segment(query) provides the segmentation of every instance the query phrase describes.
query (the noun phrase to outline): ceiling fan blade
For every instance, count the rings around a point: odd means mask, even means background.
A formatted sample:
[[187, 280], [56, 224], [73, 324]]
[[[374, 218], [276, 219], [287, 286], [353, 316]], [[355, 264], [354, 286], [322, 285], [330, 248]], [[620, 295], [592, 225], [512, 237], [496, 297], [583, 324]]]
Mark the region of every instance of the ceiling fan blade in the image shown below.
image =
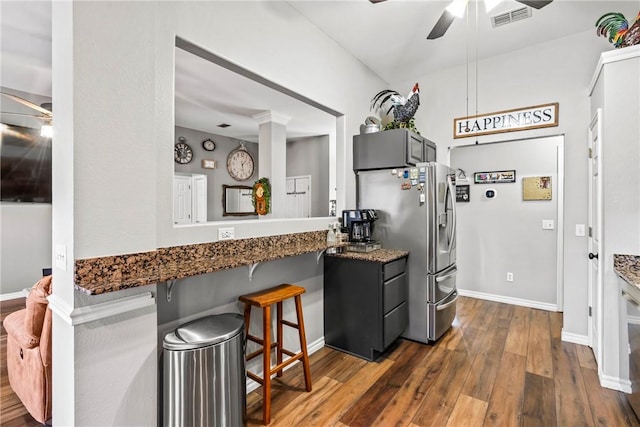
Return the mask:
[[0, 111], [0, 115], [11, 115], [28, 117], [32, 117], [38, 119], [50, 119], [50, 117], [48, 116], [32, 114], [22, 113], [17, 113], [5, 111]]
[[374, 4], [386, 1], [387, 0], [369, 0], [370, 2]]
[[554, 0], [515, 0], [525, 5], [536, 9], [540, 9], [546, 6]]
[[444, 10], [444, 12], [436, 23], [431, 31], [427, 37], [427, 39], [433, 40], [443, 36], [446, 32], [454, 20], [455, 16], [447, 10]]
[[32, 102], [18, 96], [2, 92], [0, 94], [9, 98], [21, 104], [37, 111], [43, 114], [48, 117], [52, 117], [52, 112], [35, 104]]

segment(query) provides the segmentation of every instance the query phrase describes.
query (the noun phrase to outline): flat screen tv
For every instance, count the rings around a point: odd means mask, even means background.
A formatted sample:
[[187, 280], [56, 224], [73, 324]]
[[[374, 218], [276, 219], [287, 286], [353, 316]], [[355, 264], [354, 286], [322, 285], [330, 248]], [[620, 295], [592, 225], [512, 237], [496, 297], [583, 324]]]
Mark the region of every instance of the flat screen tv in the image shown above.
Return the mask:
[[1, 129], [0, 150], [0, 200], [4, 202], [51, 203], [52, 199], [52, 139], [40, 136], [40, 130], [8, 124], [0, 124]]

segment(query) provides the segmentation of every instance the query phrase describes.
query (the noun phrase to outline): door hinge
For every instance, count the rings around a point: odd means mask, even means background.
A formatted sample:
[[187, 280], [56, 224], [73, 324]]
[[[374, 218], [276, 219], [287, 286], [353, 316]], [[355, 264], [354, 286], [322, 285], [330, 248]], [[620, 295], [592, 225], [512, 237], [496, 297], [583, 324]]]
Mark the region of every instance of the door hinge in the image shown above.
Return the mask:
[[589, 148], [588, 151], [588, 155], [589, 159], [592, 159], [593, 158], [592, 153], [592, 148]]
[[592, 317], [592, 308], [590, 305], [588, 308], [588, 316], [591, 317]]
[[591, 239], [592, 235], [592, 227], [590, 227], [592, 226], [588, 227], [588, 237], [590, 237]]

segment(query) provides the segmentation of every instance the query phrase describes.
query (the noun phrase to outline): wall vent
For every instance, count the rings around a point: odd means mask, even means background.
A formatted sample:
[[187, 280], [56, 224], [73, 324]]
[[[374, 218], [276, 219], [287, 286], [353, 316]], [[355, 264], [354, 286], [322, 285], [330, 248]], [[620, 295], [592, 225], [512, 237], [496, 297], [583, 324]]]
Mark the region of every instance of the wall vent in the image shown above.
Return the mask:
[[532, 16], [532, 9], [529, 7], [523, 7], [518, 9], [491, 17], [491, 23], [494, 28], [511, 23], [524, 19], [528, 18]]

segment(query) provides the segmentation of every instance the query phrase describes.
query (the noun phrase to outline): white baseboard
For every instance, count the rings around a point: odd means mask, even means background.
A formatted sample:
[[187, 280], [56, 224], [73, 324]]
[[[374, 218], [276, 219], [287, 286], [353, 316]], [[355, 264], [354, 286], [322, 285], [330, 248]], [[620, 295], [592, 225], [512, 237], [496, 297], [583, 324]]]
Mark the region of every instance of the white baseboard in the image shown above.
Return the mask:
[[[308, 344], [307, 347], [308, 354], [310, 355], [323, 348], [325, 344], [324, 337], [321, 337], [312, 343]], [[260, 385], [256, 382], [248, 378], [247, 377], [246, 390], [247, 394], [258, 388]], [[284, 368], [285, 371], [296, 364], [294, 363]], [[262, 377], [264, 373], [260, 372], [255, 372], [258, 376]]]
[[24, 298], [28, 295], [28, 291], [26, 294], [24, 289], [23, 291], [14, 292], [10, 293], [0, 294], [0, 301], [6, 301], [16, 299]]
[[521, 306], [548, 311], [559, 311], [557, 304], [553, 304], [516, 298], [479, 292], [461, 289], [458, 289], [458, 294], [463, 296], [503, 303]]
[[639, 325], [640, 325], [640, 317], [638, 316], [632, 316], [628, 315], [627, 318], [627, 320], [628, 324]]
[[580, 345], [589, 346], [590, 346], [590, 343], [588, 335], [583, 335], [565, 332], [564, 329], [561, 333], [561, 340], [565, 342], [568, 342]]
[[626, 393], [631, 393], [632, 390], [630, 381], [615, 377], [609, 376], [603, 374], [599, 374], [599, 380], [601, 386], [607, 388]]

